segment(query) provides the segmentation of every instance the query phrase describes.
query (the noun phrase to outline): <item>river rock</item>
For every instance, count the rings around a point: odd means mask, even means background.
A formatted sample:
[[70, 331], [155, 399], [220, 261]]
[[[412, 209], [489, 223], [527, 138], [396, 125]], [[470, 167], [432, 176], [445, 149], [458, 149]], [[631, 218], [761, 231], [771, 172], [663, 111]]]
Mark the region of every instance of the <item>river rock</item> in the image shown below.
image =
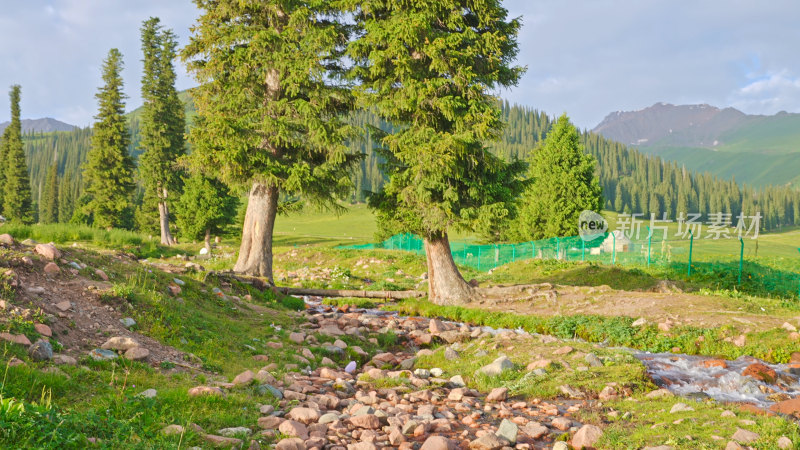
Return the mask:
[[109, 338], [100, 348], [107, 350], [111, 350], [126, 351], [132, 348], [140, 347], [140, 344], [135, 340], [129, 337], [121, 336]]
[[776, 372], [772, 369], [765, 365], [760, 363], [754, 363], [745, 368], [741, 375], [745, 376], [749, 376], [761, 381], [769, 383], [774, 383], [776, 376]]
[[255, 374], [250, 370], [246, 370], [236, 376], [233, 380], [233, 384], [238, 386], [250, 384], [255, 378]]
[[492, 363], [481, 368], [480, 371], [485, 374], [491, 376], [496, 376], [506, 371], [514, 368], [513, 362], [505, 356], [500, 356], [492, 362]]
[[777, 441], [777, 445], [779, 449], [789, 449], [793, 447], [793, 442], [787, 437], [785, 436], [781, 436]]
[[317, 422], [320, 418], [320, 413], [316, 410], [311, 408], [299, 407], [295, 407], [287, 414], [287, 418], [306, 424], [306, 425]]
[[584, 358], [584, 360], [589, 366], [594, 367], [603, 367], [603, 362], [593, 353], [588, 353]]
[[216, 396], [224, 396], [223, 392], [220, 388], [216, 387], [204, 386], [197, 386], [189, 389], [187, 394], [191, 397], [196, 397], [205, 395]]
[[471, 450], [498, 450], [502, 448], [503, 444], [500, 440], [495, 434], [491, 433], [487, 433], [481, 437], [474, 440], [468, 445]]
[[429, 436], [424, 442], [420, 448], [420, 450], [455, 450], [457, 447], [455, 443], [445, 437], [441, 436]]
[[47, 325], [39, 323], [35, 323], [34, 327], [37, 332], [43, 336], [48, 337], [52, 337], [52, 329]]
[[308, 438], [308, 431], [307, 427], [303, 424], [299, 422], [292, 420], [286, 420], [279, 425], [278, 430], [285, 435], [290, 436], [297, 437], [304, 440]]
[[53, 362], [57, 365], [68, 365], [77, 366], [77, 360], [71, 356], [60, 354], [53, 354]]
[[134, 361], [141, 361], [145, 360], [149, 357], [150, 353], [148, 349], [141, 347], [136, 347], [126, 350], [123, 356], [127, 359]]
[[155, 389], [150, 388], [145, 390], [138, 394], [137, 395], [138, 397], [147, 398], [155, 398], [157, 395], [157, 390]]
[[584, 425], [577, 431], [572, 439], [572, 446], [577, 449], [586, 448], [592, 448], [602, 436], [603, 432], [600, 428], [594, 425], [587, 424]]
[[51, 242], [47, 244], [37, 244], [34, 248], [34, 253], [35, 253], [50, 261], [53, 261], [57, 259], [61, 258], [62, 254]]
[[568, 431], [572, 426], [572, 420], [565, 417], [558, 417], [552, 419], [551, 423], [552, 427], [562, 431]]
[[174, 424], [165, 427], [161, 430], [161, 434], [169, 436], [172, 435], [180, 435], [184, 433], [184, 427], [180, 425]]
[[504, 419], [499, 426], [496, 435], [500, 438], [504, 439], [511, 443], [512, 445], [516, 443], [517, 439], [517, 435], [519, 430], [518, 426], [513, 422], [507, 419]]
[[57, 264], [52, 262], [48, 262], [44, 267], [44, 272], [49, 275], [54, 275], [60, 273], [61, 270]]
[[770, 410], [776, 412], [783, 414], [790, 415], [795, 415], [800, 412], [800, 396], [795, 398], [779, 402], [778, 402], [770, 406]]
[[96, 361], [107, 360], [112, 360], [118, 358], [118, 355], [114, 352], [110, 350], [104, 349], [93, 349], [89, 354], [90, 357]]
[[444, 356], [446, 360], [454, 360], [459, 358], [459, 353], [451, 347], [447, 347], [444, 352]]
[[12, 236], [10, 234], [4, 233], [5, 234], [0, 234], [0, 244], [4, 245], [5, 246], [11, 246], [14, 244], [14, 240]]
[[237, 448], [241, 446], [242, 442], [240, 439], [228, 437], [209, 434], [206, 434], [201, 436], [205, 441], [209, 443], [215, 447], [233, 447]]
[[488, 402], [501, 402], [507, 400], [508, 389], [504, 387], [495, 388], [487, 395], [486, 400]]
[[246, 427], [240, 427], [234, 427], [224, 428], [217, 431], [219, 435], [229, 437], [234, 437], [238, 435], [243, 435], [248, 436], [252, 434], [252, 430]]
[[275, 446], [275, 450], [307, 450], [307, 446], [305, 445], [303, 440], [299, 438], [286, 438], [279, 441]]
[[684, 412], [688, 412], [695, 411], [694, 408], [691, 407], [683, 403], [675, 403], [669, 412], [672, 414]]
[[760, 437], [760, 435], [756, 433], [746, 430], [737, 427], [737, 431], [733, 434], [732, 439], [737, 442], [745, 444], [750, 443], [757, 441]]
[[32, 345], [28, 348], [28, 353], [32, 360], [37, 361], [46, 361], [52, 359], [53, 355], [53, 350], [51, 345], [49, 341], [43, 339], [39, 339]]
[[535, 421], [530, 421], [519, 430], [523, 433], [533, 439], [537, 440], [549, 434], [551, 429]]

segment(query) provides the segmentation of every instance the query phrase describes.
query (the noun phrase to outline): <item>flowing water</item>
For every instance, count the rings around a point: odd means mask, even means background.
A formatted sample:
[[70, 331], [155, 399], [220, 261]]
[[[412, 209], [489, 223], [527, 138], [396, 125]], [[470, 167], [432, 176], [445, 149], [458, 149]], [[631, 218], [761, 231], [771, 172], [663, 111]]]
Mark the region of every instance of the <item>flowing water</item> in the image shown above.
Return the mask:
[[[672, 353], [650, 353], [627, 349], [644, 364], [652, 380], [658, 385], [666, 388], [677, 395], [697, 400], [710, 398], [722, 402], [737, 402], [750, 403], [765, 409], [776, 402], [800, 395], [800, 366], [785, 364], [770, 364], [752, 357], [744, 356], [734, 360], [724, 360], [706, 357]], [[750, 376], [741, 375], [752, 364], [762, 364], [774, 372], [774, 380], [762, 381]], [[351, 308], [350, 312], [362, 314], [366, 316], [406, 318], [395, 312], [372, 309]], [[511, 331], [523, 335], [540, 336], [523, 330], [496, 329], [485, 325], [481, 330], [494, 335]], [[304, 298], [310, 310], [320, 308], [321, 304], [317, 299]], [[462, 326], [461, 322], [445, 321], [443, 322]]]

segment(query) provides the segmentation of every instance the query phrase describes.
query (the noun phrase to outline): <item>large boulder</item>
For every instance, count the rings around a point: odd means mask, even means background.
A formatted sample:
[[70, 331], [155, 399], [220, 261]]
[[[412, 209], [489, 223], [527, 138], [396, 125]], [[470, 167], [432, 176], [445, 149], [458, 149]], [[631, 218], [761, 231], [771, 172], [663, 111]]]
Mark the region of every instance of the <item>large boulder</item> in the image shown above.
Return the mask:
[[52, 242], [47, 244], [37, 244], [34, 249], [35, 253], [50, 261], [53, 261], [61, 258], [62, 254], [55, 246]]

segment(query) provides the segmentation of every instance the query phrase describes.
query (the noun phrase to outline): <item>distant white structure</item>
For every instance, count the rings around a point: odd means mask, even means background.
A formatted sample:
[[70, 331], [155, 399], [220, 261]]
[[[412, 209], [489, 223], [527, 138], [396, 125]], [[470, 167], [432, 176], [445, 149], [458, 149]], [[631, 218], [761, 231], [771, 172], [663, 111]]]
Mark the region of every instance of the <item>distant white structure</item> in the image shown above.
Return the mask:
[[629, 251], [631, 245], [631, 241], [624, 233], [619, 230], [613, 230], [606, 238], [601, 245], [602, 251], [610, 253], [614, 251], [614, 247], [616, 244], [616, 252], [625, 252]]

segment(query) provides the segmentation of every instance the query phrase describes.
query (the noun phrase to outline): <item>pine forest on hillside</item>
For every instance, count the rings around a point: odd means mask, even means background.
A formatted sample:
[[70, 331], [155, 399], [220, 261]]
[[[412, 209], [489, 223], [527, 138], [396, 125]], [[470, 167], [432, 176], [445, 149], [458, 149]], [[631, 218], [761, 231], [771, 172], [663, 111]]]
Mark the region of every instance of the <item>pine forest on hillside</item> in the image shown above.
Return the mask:
[[[722, 180], [707, 173], [700, 174], [689, 171], [672, 162], [667, 162], [584, 130], [580, 136], [585, 149], [598, 160], [597, 169], [605, 200], [604, 208], [618, 212], [637, 213], [656, 212], [658, 216], [666, 212], [668, 218], [676, 218], [679, 212], [731, 213], [734, 218], [743, 210], [749, 215], [759, 211], [764, 216], [762, 223], [765, 230], [774, 230], [783, 226], [800, 225], [800, 192], [789, 187], [775, 186], [759, 189], [739, 185], [733, 180]], [[46, 179], [48, 169], [54, 161], [58, 164], [59, 186], [69, 186], [69, 194], [74, 200], [80, 196], [81, 176], [80, 167], [86, 156], [91, 138], [91, 128], [85, 128], [70, 132], [32, 133], [24, 135], [25, 149], [29, 164], [34, 202], [38, 204]], [[502, 113], [506, 126], [502, 138], [492, 149], [499, 156], [507, 160], [515, 158], [526, 159], [546, 135], [554, 120], [544, 112], [510, 104], [502, 104]], [[382, 158], [373, 150], [376, 144], [370, 133], [366, 132], [363, 138], [350, 143], [351, 150], [366, 155], [353, 174], [353, 190], [350, 201], [365, 202], [368, 192], [376, 192], [385, 180], [381, 170]], [[355, 112], [352, 116], [352, 124], [363, 129], [368, 127], [387, 128], [387, 124], [368, 112]], [[130, 114], [132, 140], [129, 151], [136, 158], [139, 153], [139, 123], [135, 112]], [[187, 118], [193, 112], [190, 103], [187, 107]]]

